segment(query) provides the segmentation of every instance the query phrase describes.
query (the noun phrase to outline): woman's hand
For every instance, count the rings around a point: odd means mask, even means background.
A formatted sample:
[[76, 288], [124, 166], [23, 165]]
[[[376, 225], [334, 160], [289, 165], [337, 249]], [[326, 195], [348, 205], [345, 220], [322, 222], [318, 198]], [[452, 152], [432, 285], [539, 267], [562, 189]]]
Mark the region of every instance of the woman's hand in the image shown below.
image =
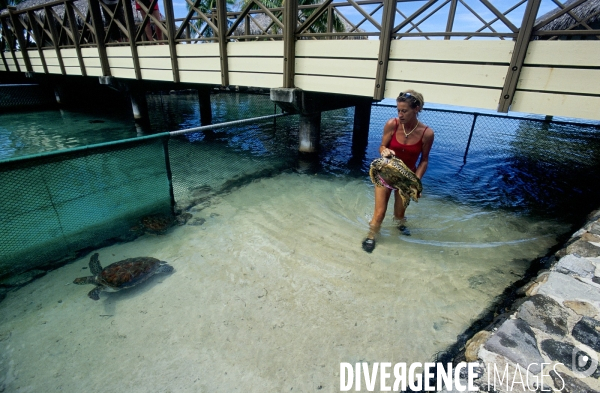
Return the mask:
[[382, 157], [387, 158], [395, 155], [394, 151], [386, 147], [384, 147], [381, 151], [380, 153]]

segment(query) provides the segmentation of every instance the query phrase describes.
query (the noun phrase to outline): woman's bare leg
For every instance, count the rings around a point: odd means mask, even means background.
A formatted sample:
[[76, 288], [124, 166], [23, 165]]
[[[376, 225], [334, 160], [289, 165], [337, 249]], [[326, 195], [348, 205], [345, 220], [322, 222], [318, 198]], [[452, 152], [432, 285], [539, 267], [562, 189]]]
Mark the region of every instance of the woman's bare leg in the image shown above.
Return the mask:
[[394, 190], [394, 218], [397, 220], [401, 221], [405, 220], [405, 209], [402, 198], [400, 195], [398, 190]]
[[368, 237], [374, 239], [379, 232], [380, 227], [382, 222], [385, 217], [388, 202], [391, 194], [391, 190], [384, 187], [376, 186], [374, 187], [375, 203], [374, 213], [370, 225], [370, 229]]

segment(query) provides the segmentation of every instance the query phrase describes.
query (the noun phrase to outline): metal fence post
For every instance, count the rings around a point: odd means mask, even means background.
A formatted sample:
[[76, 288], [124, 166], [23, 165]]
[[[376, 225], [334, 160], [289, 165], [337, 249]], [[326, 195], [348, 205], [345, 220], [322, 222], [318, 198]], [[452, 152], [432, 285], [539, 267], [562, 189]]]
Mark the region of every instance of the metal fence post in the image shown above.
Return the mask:
[[474, 116], [470, 132], [466, 148], [463, 159], [463, 163], [466, 163], [468, 153], [472, 139], [476, 122], [478, 115], [479, 114], [475, 113]]

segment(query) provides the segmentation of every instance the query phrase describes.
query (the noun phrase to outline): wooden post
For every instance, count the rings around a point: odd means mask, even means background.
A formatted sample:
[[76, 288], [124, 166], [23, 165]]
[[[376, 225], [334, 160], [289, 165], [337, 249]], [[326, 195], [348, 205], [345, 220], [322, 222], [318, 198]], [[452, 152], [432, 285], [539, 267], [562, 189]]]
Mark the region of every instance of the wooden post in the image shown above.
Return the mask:
[[[450, 33], [451, 32], [452, 32], [455, 16], [456, 13], [457, 3], [458, 0], [451, 0], [451, 2], [447, 23], [446, 28], [446, 32]], [[450, 36], [449, 35], [445, 36], [444, 35], [444, 40], [450, 40]]]
[[130, 48], [132, 53], [132, 57], [136, 79], [141, 81], [142, 77], [136, 43], [135, 41], [136, 33], [135, 29], [136, 29], [133, 17], [133, 11], [129, 0], [122, 0], [123, 9], [125, 14], [126, 23], [127, 31], [128, 31]]
[[98, 53], [102, 70], [103, 76], [111, 76], [110, 67], [109, 65], [106, 51], [104, 26], [100, 12], [99, 0], [88, 0], [89, 4], [89, 9], [91, 16]]
[[199, 107], [200, 117], [200, 124], [203, 126], [212, 124], [212, 116], [210, 92], [210, 88], [206, 87], [198, 88]]
[[228, 69], [227, 42], [227, 31], [228, 33], [227, 19], [226, 0], [216, 0], [217, 10], [217, 22], [219, 45], [220, 58], [221, 72], [221, 82], [222, 86], [229, 86]]
[[27, 52], [27, 43], [24, 38], [19, 32], [23, 29], [18, 19], [20, 18], [13, 13], [16, 11], [16, 7], [12, 6], [8, 6], [8, 10], [14, 32], [18, 42], [25, 66], [28, 72], [33, 72], [30, 61], [29, 56]]
[[59, 36], [56, 30], [56, 22], [52, 14], [51, 7], [46, 6], [44, 9], [45, 15], [48, 22], [52, 40], [54, 45], [62, 75], [66, 75], [66, 71], [64, 65], [60, 48]]
[[68, 23], [71, 30], [72, 37], [74, 44], [79, 63], [82, 76], [87, 76], [85, 65], [83, 61], [79, 39], [79, 32], [74, 13], [72, 7], [75, 7], [73, 2], [64, 1], [65, 13], [68, 20]]
[[361, 102], [355, 106], [354, 121], [352, 144], [352, 150], [357, 151], [364, 150], [368, 143], [369, 129], [372, 103], [370, 98]]
[[284, 41], [284, 57], [283, 88], [294, 88], [295, 64], [295, 35], [297, 26], [298, 8], [298, 1], [284, 1], [284, 13], [283, 17], [284, 23], [284, 29], [283, 33]]
[[173, 80], [175, 83], [179, 83], [180, 80], [178, 66], [178, 62], [175, 37], [176, 33], [173, 6], [173, 0], [164, 0], [164, 4], [166, 20], [167, 25], [168, 43], [170, 51], [171, 61], [172, 66]]
[[540, 4], [542, 0], [528, 0], [522, 23], [519, 32], [505, 80], [499, 101], [498, 112], [507, 113], [514, 97], [518, 81], [529, 43]]
[[36, 42], [36, 46], [38, 50], [38, 54], [39, 54], [43, 69], [44, 69], [44, 73], [48, 74], [48, 70], [42, 48], [42, 37], [39, 31], [39, 27], [33, 11], [27, 11], [27, 15], [30, 22], [34, 38]]
[[385, 87], [385, 83], [387, 75], [390, 48], [391, 44], [391, 37], [394, 26], [395, 15], [396, 11], [396, 0], [384, 0], [383, 5], [383, 12], [380, 39], [380, 43], [375, 84], [374, 94], [373, 98], [378, 101], [384, 99]]
[[[4, 37], [6, 42], [9, 47], [12, 58], [17, 69], [17, 72], [21, 72], [20, 67], [18, 63], [18, 61], [16, 57], [14, 39], [9, 35], [9, 31], [7, 27], [7, 21], [8, 17], [4, 17], [6, 18], [2, 18], [2, 28]], [[3, 56], [4, 63], [7, 71], [11, 71], [10, 70], [7, 63]]]

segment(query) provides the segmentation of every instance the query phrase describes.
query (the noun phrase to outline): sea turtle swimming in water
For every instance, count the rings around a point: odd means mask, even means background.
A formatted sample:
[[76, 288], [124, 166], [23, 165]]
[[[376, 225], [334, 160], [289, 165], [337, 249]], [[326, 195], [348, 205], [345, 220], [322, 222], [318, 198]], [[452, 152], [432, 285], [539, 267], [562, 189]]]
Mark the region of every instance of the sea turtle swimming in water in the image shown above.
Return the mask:
[[144, 257], [130, 258], [113, 263], [104, 268], [101, 267], [98, 257], [99, 253], [94, 253], [90, 259], [89, 266], [91, 271], [94, 276], [81, 277], [74, 280], [74, 284], [94, 284], [97, 286], [87, 294], [92, 300], [98, 300], [100, 291], [108, 291], [112, 292], [135, 286], [145, 281], [155, 274], [172, 272], [174, 268], [165, 262], [152, 257]]
[[390, 157], [384, 157], [376, 159], [371, 163], [369, 174], [372, 182], [378, 186], [386, 187], [391, 189], [398, 190], [402, 199], [405, 209], [409, 204], [411, 199], [417, 202], [423, 189], [421, 181], [404, 163], [403, 161], [393, 156]]

